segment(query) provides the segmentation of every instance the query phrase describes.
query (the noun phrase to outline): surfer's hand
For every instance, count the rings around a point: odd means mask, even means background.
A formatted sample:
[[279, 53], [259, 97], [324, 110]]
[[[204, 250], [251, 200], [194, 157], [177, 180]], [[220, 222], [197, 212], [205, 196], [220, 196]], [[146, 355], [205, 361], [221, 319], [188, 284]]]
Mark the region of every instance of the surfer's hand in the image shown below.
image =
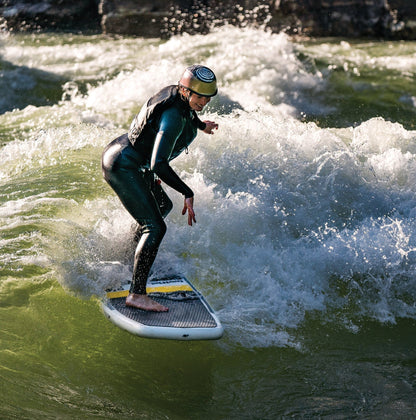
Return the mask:
[[188, 225], [192, 226], [192, 222], [196, 223], [195, 214], [193, 208], [193, 197], [190, 198], [185, 198], [184, 203], [184, 207], [182, 211], [182, 215], [185, 215], [187, 211], [188, 213]]
[[207, 121], [203, 121], [206, 125], [205, 129], [202, 131], [205, 132], [207, 134], [214, 134], [213, 130], [215, 129], [218, 130], [218, 124], [214, 123], [216, 122], [205, 120]]

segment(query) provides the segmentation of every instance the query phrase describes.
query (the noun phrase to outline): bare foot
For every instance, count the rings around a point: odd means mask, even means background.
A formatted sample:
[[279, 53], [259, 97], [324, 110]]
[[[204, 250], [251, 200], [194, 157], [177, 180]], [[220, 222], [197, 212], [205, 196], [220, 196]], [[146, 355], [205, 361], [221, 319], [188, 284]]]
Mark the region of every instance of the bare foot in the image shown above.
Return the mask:
[[131, 293], [126, 297], [126, 306], [134, 307], [140, 309], [147, 311], [162, 312], [167, 312], [169, 309], [150, 298], [148, 295], [144, 295]]

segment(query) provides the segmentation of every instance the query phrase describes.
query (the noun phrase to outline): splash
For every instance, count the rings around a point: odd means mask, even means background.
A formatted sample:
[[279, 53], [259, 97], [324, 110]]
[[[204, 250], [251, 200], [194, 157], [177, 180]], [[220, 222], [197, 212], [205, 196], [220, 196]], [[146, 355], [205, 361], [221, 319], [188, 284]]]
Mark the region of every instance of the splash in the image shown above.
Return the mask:
[[[415, 209], [416, 133], [400, 124], [380, 117], [338, 128], [305, 121], [303, 113], [316, 109], [324, 115], [329, 109], [310, 96], [324, 94], [330, 82], [325, 73], [299, 55], [302, 46], [294, 43], [285, 34], [274, 34], [250, 28], [223, 27], [203, 36], [177, 35], [167, 41], [131, 39], [72, 39], [72, 45], [63, 47], [60, 38], [48, 45], [5, 43], [5, 58], [17, 66], [36, 67], [63, 77], [61, 98], [52, 105], [30, 106], [1, 115], [4, 139], [0, 152], [2, 192], [0, 196], [1, 232], [11, 236], [8, 220], [27, 230], [43, 244], [39, 249], [28, 248], [27, 255], [36, 256], [54, 272], [67, 291], [87, 298], [131, 276], [131, 219], [101, 177], [100, 156], [104, 146], [127, 128], [134, 114], [153, 92], [164, 85], [176, 83], [185, 66], [198, 62], [211, 67], [218, 77], [220, 92], [201, 117], [217, 121], [220, 127], [214, 136], [199, 135], [190, 148], [190, 153], [175, 160], [172, 165], [195, 192], [196, 227], [189, 228], [181, 215], [182, 197], [167, 188], [175, 207], [168, 219], [168, 231], [153, 269], [153, 276], [178, 271], [193, 280], [219, 313], [226, 327], [228, 341], [248, 347], [289, 346], [302, 348], [302, 327], [311, 319], [356, 332], [367, 319], [392, 323], [401, 317], [415, 318], [416, 284], [413, 275], [416, 262]], [[351, 59], [354, 50], [343, 44], [327, 53]], [[27, 233], [15, 231], [16, 241], [11, 249], [27, 242]], [[363, 60], [353, 57], [359, 75]], [[15, 262], [26, 263], [11, 250]]]

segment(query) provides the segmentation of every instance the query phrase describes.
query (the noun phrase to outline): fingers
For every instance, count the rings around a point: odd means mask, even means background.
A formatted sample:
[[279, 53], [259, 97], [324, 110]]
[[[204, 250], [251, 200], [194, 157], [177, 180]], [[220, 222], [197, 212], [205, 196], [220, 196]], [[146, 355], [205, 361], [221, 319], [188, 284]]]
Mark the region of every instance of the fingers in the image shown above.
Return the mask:
[[192, 222], [196, 223], [195, 214], [193, 210], [188, 208], [188, 225], [192, 226], [193, 224]]
[[190, 212], [188, 212], [188, 225], [191, 226], [192, 226], [192, 216]]
[[212, 121], [207, 121], [209, 120], [203, 122], [207, 125], [203, 131], [208, 134], [214, 134], [213, 132], [214, 128], [216, 130], [218, 130], [218, 124]]
[[188, 225], [191, 226], [193, 225], [193, 222], [196, 223], [195, 213], [194, 212], [193, 207], [189, 206], [187, 207], [188, 215]]
[[188, 213], [188, 225], [192, 226], [194, 221], [195, 224], [196, 222], [195, 213], [193, 209], [193, 197], [191, 198], [185, 198], [184, 203], [184, 207], [182, 211], [182, 215], [185, 215], [187, 211]]

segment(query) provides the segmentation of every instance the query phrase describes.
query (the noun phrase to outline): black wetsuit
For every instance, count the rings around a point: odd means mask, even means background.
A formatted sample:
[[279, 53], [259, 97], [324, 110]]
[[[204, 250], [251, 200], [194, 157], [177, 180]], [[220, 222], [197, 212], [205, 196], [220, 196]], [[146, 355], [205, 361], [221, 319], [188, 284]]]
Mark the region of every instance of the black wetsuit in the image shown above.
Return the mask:
[[176, 86], [168, 86], [152, 97], [133, 121], [129, 132], [113, 140], [104, 151], [102, 159], [102, 166], [104, 178], [117, 194], [125, 207], [139, 225], [138, 231], [140, 238], [135, 253], [131, 293], [145, 294], [147, 278], [166, 230], [164, 219], [172, 208], [172, 202], [157, 181], [155, 175], [168, 185], [183, 194], [186, 198], [193, 197], [193, 192], [178, 176], [168, 163], [186, 149], [196, 136], [197, 128], [204, 129], [205, 125], [190, 108], [187, 102], [181, 99]]

